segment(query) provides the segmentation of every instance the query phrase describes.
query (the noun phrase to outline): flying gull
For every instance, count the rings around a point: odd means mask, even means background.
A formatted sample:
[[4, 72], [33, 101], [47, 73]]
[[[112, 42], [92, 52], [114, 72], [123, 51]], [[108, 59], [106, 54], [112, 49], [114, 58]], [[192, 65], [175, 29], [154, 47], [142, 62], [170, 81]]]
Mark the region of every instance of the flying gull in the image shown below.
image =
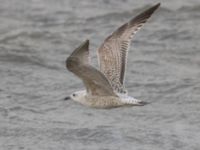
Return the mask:
[[109, 36], [105, 40], [98, 50], [98, 56], [99, 60], [100, 70], [97, 69], [90, 65], [89, 60], [89, 40], [87, 40], [74, 50], [71, 55], [67, 58], [66, 63], [66, 68], [80, 78], [83, 82], [86, 90], [78, 91], [73, 93], [68, 97], [64, 99], [71, 99], [75, 101], [79, 102], [84, 105], [97, 108], [109, 108], [127, 105], [143, 106], [142, 105], [146, 104], [142, 101], [134, 98], [128, 95], [124, 85], [124, 81], [126, 65], [128, 52], [131, 41], [135, 33], [141, 28], [154, 12], [160, 5], [160, 2], [154, 6], [141, 13], [120, 27]]

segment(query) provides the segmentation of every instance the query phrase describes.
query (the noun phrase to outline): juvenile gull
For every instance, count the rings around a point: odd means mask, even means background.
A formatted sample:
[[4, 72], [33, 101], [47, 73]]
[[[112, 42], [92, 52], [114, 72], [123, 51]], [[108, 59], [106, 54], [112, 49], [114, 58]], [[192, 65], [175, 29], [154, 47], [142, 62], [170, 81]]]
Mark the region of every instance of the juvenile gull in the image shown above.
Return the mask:
[[87, 40], [72, 52], [72, 54], [68, 57], [66, 61], [66, 68], [80, 78], [83, 82], [86, 88], [86, 90], [79, 91], [75, 92], [65, 99], [71, 99], [75, 101], [79, 102], [84, 105], [97, 108], [108, 108], [121, 106], [126, 105], [131, 105], [140, 106], [145, 105], [143, 101], [136, 99], [128, 95], [125, 89], [124, 85], [125, 69], [127, 60], [127, 56], [130, 44], [134, 34], [141, 28], [148, 19], [160, 5], [160, 2], [154, 6], [148, 9], [135, 17], [128, 22], [124, 24], [109, 36], [105, 40], [98, 50], [98, 55], [99, 59], [100, 71], [90, 65], [89, 60], [89, 40]]

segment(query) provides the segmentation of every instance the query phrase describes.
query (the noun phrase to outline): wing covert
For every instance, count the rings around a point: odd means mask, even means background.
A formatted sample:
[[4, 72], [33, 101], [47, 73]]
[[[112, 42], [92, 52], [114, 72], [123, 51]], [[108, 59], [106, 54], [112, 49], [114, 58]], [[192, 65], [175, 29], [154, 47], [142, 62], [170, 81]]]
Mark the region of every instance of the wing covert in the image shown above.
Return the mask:
[[83, 43], [83, 44], [73, 51], [71, 55], [67, 58], [66, 63], [66, 65], [67, 69], [73, 73], [81, 79], [82, 79], [83, 82], [87, 90], [88, 94], [94, 95], [109, 96], [116, 96], [109, 82], [103, 74], [99, 71], [93, 67], [89, 64], [89, 40], [88, 40]]
[[160, 3], [158, 3], [158, 4], [152, 7], [141, 13], [132, 19], [128, 22], [124, 24], [115, 31], [109, 36], [108, 36], [98, 50], [98, 54], [100, 67], [100, 71], [104, 74], [109, 81], [110, 81], [111, 85], [116, 92], [122, 93], [126, 93], [125, 87], [124, 86], [124, 82], [125, 72], [127, 60], [127, 55], [131, 41], [134, 35], [144, 24], [150, 17], [154, 12], [160, 5]]

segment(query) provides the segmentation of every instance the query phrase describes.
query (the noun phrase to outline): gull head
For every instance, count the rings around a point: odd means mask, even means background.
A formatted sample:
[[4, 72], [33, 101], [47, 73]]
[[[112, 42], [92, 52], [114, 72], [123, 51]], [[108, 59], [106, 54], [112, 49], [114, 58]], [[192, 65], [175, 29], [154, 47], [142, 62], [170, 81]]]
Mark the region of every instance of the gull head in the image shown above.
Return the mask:
[[71, 99], [78, 102], [81, 102], [86, 94], [86, 91], [84, 90], [80, 91], [77, 91], [73, 93], [69, 96], [64, 99], [66, 100]]

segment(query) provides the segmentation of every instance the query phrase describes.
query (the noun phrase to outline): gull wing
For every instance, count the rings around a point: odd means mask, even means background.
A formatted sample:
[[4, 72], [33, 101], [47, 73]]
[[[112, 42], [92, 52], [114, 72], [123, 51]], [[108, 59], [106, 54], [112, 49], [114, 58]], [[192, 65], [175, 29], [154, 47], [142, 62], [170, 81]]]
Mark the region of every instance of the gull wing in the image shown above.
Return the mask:
[[67, 58], [66, 63], [66, 65], [67, 69], [73, 73], [81, 79], [82, 79], [83, 82], [87, 90], [88, 94], [94, 95], [105, 96], [116, 96], [109, 82], [105, 76], [99, 71], [93, 67], [89, 64], [89, 40], [87, 40], [82, 44], [81, 44], [78, 48], [73, 51], [71, 55]]
[[123, 85], [124, 82], [125, 70], [127, 59], [127, 55], [129, 47], [130, 44], [134, 34], [141, 28], [148, 19], [160, 5], [160, 3], [158, 3], [158, 4], [150, 8], [138, 15], [127, 23], [124, 24], [120, 27], [108, 37], [105, 40], [98, 50], [99, 62], [100, 66], [100, 70], [106, 77], [109, 81], [110, 81], [111, 85], [116, 92], [122, 93], [126, 93], [125, 89]]

